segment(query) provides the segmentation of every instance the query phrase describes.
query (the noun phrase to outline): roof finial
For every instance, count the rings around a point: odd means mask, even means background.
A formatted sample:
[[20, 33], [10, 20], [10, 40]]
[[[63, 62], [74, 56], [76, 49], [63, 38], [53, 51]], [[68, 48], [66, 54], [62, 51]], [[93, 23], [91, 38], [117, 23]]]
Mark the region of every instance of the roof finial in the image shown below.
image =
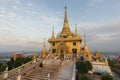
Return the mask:
[[45, 48], [46, 47], [45, 44], [45, 39], [44, 37], [44, 42], [43, 47]]
[[75, 26], [75, 36], [78, 36], [77, 25], [76, 23]]
[[52, 34], [51, 38], [55, 38], [54, 33], [54, 25], [52, 29]]
[[67, 10], [67, 6], [65, 4], [65, 10]]
[[84, 35], [84, 42], [86, 46], [86, 35]]

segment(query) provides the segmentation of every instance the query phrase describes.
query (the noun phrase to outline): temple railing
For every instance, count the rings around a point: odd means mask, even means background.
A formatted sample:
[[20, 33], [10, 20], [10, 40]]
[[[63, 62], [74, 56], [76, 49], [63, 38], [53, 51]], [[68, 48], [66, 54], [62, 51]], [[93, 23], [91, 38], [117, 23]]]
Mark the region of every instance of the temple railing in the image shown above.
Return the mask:
[[18, 72], [19, 68], [21, 70], [24, 68], [29, 67], [27, 66], [33, 63], [33, 61], [31, 61], [18, 67], [9, 71], [8, 72], [8, 76], [14, 75], [14, 74]]
[[76, 80], [76, 64], [74, 62], [73, 70], [72, 71], [72, 75], [71, 80]]
[[3, 77], [3, 75], [0, 75], [0, 79], [4, 78]]
[[[7, 79], [8, 77], [8, 79], [12, 76], [14, 75], [14, 80], [16, 78], [19, 71], [20, 71], [22, 77], [23, 77], [30, 73], [30, 71], [35, 70], [33, 69], [37, 69], [35, 68], [39, 65], [39, 61], [35, 62], [35, 63], [32, 61], [29, 62], [18, 67], [9, 71], [7, 71], [8, 75]], [[2, 75], [0, 75], [0, 79], [3, 79], [4, 75], [4, 71]]]

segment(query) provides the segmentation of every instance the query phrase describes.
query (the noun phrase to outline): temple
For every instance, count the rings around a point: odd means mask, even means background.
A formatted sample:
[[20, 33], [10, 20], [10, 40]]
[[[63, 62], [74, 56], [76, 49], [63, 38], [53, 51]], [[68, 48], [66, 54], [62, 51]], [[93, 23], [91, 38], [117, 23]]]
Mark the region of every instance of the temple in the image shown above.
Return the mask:
[[81, 37], [78, 33], [76, 24], [75, 26], [75, 32], [73, 33], [71, 32], [68, 21], [67, 12], [67, 8], [65, 5], [64, 20], [63, 27], [61, 32], [55, 37], [54, 32], [54, 27], [53, 30], [52, 35], [50, 39], [48, 41], [50, 44], [50, 53], [55, 54], [53, 55], [58, 56], [59, 59], [63, 54], [64, 59], [65, 58], [66, 59], [70, 59], [71, 54], [72, 55], [75, 55], [76, 57], [80, 55], [81, 49], [81, 41], [82, 41]]

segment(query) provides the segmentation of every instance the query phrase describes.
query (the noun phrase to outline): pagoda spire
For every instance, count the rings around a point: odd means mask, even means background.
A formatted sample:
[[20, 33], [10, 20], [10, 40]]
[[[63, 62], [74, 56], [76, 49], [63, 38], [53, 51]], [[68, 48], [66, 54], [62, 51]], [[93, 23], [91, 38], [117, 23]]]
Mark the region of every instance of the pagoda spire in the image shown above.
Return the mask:
[[84, 35], [84, 54], [85, 60], [91, 60], [92, 59], [92, 55], [90, 51], [88, 49], [86, 41], [86, 35]]
[[[64, 19], [64, 27], [68, 27], [69, 24], [68, 23], [67, 12], [67, 6], [65, 6], [65, 11], [64, 16], [65, 14]], [[66, 22], [67, 26], [65, 26], [65, 24]]]
[[67, 12], [67, 7], [65, 6], [64, 19], [63, 28], [61, 33], [64, 34], [72, 34], [70, 30], [68, 21]]
[[84, 46], [87, 46], [86, 41], [86, 35], [84, 35]]
[[55, 38], [54, 33], [54, 27], [53, 25], [52, 34], [51, 38]]
[[47, 53], [46, 48], [45, 37], [44, 40], [42, 51], [40, 52], [40, 56], [41, 58], [45, 58], [47, 54], [45, 53]]
[[75, 24], [75, 36], [79, 36], [77, 28], [77, 24]]
[[44, 40], [43, 48], [46, 49], [45, 41], [45, 37]]

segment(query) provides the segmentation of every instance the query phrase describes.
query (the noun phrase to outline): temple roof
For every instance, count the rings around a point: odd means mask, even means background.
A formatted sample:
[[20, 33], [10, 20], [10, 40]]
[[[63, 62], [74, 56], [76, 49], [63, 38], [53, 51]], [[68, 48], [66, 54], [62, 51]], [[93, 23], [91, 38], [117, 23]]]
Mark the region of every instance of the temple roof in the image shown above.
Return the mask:
[[97, 56], [102, 56], [102, 55], [97, 49], [94, 55]]

